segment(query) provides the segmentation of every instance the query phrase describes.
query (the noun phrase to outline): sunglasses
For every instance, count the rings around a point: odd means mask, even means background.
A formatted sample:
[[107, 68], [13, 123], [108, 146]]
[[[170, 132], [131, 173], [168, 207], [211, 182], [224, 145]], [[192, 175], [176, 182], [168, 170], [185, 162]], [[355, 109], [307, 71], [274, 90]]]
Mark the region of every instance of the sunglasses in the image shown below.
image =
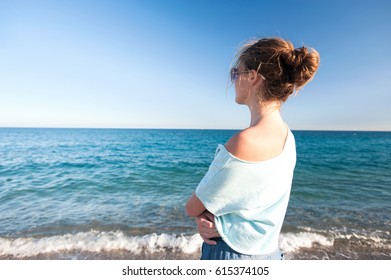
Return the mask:
[[236, 68], [232, 68], [230, 72], [231, 82], [234, 83], [235, 83], [235, 82], [240, 74], [245, 73], [251, 72], [248, 70], [240, 72], [239, 73], [238, 68], [234, 67]]
[[[232, 84], [233, 82], [234, 84], [240, 74], [245, 73], [247, 73], [251, 71], [252, 70], [248, 70], [240, 72], [239, 73], [238, 68], [234, 67], [236, 68], [232, 68], [230, 72], [230, 76]], [[256, 74], [260, 75], [263, 80], [266, 80], [266, 78], [262, 75], [259, 73]]]

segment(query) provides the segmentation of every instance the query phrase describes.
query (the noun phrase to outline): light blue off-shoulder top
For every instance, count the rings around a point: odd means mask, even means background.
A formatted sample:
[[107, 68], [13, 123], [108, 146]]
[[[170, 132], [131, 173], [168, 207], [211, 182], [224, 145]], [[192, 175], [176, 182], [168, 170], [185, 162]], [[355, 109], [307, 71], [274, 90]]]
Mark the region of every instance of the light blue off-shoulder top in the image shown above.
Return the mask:
[[279, 155], [271, 159], [259, 162], [253, 162], [242, 160], [234, 156], [222, 145], [218, 145], [214, 159], [205, 175], [197, 187], [195, 193], [209, 212], [214, 213], [216, 228], [224, 241], [233, 249], [243, 254], [258, 255], [271, 253], [277, 251], [279, 237], [289, 200], [294, 170], [296, 162], [296, 149], [294, 136], [288, 128], [288, 133], [283, 150]]

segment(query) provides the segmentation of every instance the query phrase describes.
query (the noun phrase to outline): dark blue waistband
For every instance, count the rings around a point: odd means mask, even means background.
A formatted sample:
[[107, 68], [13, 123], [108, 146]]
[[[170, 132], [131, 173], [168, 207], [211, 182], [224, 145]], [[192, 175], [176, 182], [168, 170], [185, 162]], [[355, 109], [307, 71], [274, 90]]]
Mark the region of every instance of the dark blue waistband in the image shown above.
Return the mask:
[[215, 238], [210, 238], [211, 240], [216, 241], [223, 241], [222, 237], [213, 237]]

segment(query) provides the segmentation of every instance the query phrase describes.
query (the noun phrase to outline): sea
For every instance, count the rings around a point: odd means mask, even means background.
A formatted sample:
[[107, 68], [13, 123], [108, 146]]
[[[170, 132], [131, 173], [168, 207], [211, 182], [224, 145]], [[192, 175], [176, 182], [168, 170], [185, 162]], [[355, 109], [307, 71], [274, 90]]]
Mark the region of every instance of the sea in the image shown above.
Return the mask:
[[[199, 259], [202, 240], [198, 233], [194, 219], [187, 216], [184, 209], [185, 203], [207, 171], [218, 144], [223, 144], [238, 131], [232, 130], [139, 129], [71, 129], [49, 128], [0, 128], [0, 259], [75, 259], [79, 260], [112, 259]], [[297, 160], [290, 200], [279, 241], [287, 259], [391, 259], [391, 132], [335, 131], [294, 131], [297, 150]]]

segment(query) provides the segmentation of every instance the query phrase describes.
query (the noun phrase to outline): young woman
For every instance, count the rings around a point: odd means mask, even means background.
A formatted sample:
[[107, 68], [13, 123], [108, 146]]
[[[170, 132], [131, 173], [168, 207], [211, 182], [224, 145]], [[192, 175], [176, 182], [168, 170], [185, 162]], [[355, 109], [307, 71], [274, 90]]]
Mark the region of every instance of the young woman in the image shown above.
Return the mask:
[[278, 240], [288, 204], [296, 158], [295, 138], [281, 116], [280, 107], [292, 93], [303, 87], [314, 75], [319, 65], [319, 55], [315, 50], [304, 47], [295, 49], [289, 41], [279, 38], [264, 38], [244, 45], [236, 56], [236, 62], [231, 70], [231, 80], [235, 87], [236, 103], [248, 106], [251, 114], [250, 126], [236, 134], [224, 145], [218, 145], [214, 159], [208, 171], [186, 204], [186, 211], [189, 216], [196, 217], [199, 232], [204, 241], [201, 259], [283, 259], [283, 255], [279, 249]]

